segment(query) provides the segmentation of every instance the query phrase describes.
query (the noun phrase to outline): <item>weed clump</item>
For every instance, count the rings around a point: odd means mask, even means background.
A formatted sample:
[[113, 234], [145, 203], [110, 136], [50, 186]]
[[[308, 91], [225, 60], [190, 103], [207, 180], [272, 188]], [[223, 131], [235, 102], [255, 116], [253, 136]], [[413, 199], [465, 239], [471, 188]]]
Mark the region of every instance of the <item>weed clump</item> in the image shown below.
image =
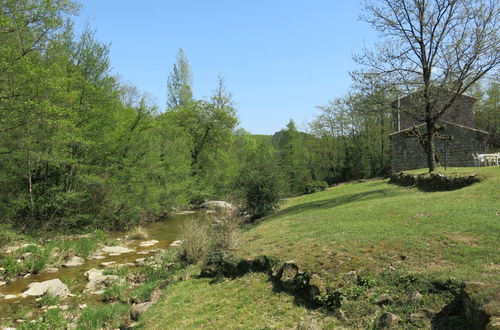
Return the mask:
[[77, 327], [78, 330], [107, 328], [107, 329], [118, 328], [128, 321], [128, 317], [130, 308], [130, 305], [124, 304], [116, 303], [108, 305], [95, 307], [91, 307], [84, 309], [78, 320]]

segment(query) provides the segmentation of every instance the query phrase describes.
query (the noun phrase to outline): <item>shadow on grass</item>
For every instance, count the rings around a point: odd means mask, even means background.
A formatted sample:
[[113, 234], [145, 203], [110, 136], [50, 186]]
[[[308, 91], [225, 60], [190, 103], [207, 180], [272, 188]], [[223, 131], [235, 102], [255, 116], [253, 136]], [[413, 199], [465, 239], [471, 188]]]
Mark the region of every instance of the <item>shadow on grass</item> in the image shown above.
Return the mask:
[[[454, 299], [439, 312], [435, 315], [431, 322], [431, 329], [436, 330], [455, 330], [470, 329], [470, 324], [468, 324], [466, 319], [463, 316], [462, 309], [463, 307], [460, 300], [460, 297], [457, 295]], [[472, 327], [474, 328], [481, 329], [485, 327]]]
[[[361, 201], [365, 201], [392, 197], [403, 193], [400, 191], [396, 191], [393, 189], [385, 188], [370, 191], [352, 194], [344, 195], [338, 197], [304, 203], [281, 210], [271, 216], [275, 217], [292, 215], [313, 210], [330, 209], [350, 204]], [[385, 204], [388, 201], [384, 201]]]
[[276, 280], [270, 276], [267, 281], [272, 283], [273, 287], [272, 290], [274, 294], [283, 293], [293, 297], [293, 301], [294, 305], [305, 308], [311, 310], [315, 310], [323, 307], [317, 304], [316, 304], [307, 296], [307, 292], [304, 290], [295, 290], [291, 291], [284, 288], [282, 284], [279, 280]]

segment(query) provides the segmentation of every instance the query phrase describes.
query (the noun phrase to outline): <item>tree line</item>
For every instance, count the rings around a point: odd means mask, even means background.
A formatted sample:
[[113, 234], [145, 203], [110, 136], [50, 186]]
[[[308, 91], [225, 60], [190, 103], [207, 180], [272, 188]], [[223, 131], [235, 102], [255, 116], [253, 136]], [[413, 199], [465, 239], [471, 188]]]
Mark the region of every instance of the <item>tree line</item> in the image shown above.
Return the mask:
[[[393, 130], [393, 110], [389, 104], [399, 96], [397, 90], [374, 84], [362, 84], [344, 96], [318, 108], [319, 112], [305, 132], [299, 131], [293, 121], [272, 136], [255, 136], [238, 127], [237, 111], [223, 79], [219, 78], [212, 94], [204, 99], [194, 99], [192, 87], [193, 76], [186, 56], [181, 49], [166, 82], [168, 99], [166, 110], [162, 112], [149, 96], [126, 84], [110, 72], [109, 45], [99, 42], [90, 26], [77, 36], [70, 18], [78, 12], [78, 4], [70, 0], [1, 0], [0, 25], [0, 225], [13, 227], [22, 231], [68, 230], [79, 228], [122, 228], [157, 219], [179, 208], [198, 204], [207, 199], [229, 199], [240, 201], [252, 218], [261, 217], [274, 210], [280, 198], [320, 190], [329, 185], [350, 180], [386, 175], [390, 170], [390, 147], [388, 136]], [[499, 136], [498, 82], [493, 79], [473, 86], [478, 99], [477, 126]]]

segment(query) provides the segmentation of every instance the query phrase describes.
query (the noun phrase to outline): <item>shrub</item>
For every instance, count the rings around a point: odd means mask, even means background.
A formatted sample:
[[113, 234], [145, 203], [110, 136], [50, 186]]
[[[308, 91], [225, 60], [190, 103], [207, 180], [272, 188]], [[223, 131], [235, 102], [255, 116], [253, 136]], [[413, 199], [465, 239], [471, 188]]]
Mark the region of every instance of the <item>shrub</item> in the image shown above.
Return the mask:
[[182, 250], [180, 258], [185, 261], [189, 263], [195, 263], [198, 261], [202, 260], [205, 256], [209, 246], [208, 225], [205, 221], [201, 221], [193, 219], [188, 219], [190, 220], [185, 221], [181, 229], [181, 237], [183, 237], [184, 241], [182, 245]]
[[54, 296], [48, 293], [46, 293], [38, 300], [37, 301], [37, 306], [40, 307], [45, 306], [58, 305], [60, 300], [58, 296]]
[[210, 250], [223, 250], [227, 251], [235, 249], [236, 247], [241, 233], [239, 219], [236, 212], [219, 212], [218, 219], [214, 223], [210, 231]]
[[143, 284], [139, 286], [130, 292], [130, 298], [132, 302], [139, 303], [146, 302], [151, 300], [151, 296], [153, 291], [158, 287], [159, 287], [160, 281], [161, 280], [153, 280], [155, 281], [150, 281]]
[[23, 239], [26, 237], [18, 233], [12, 229], [11, 225], [7, 224], [0, 224], [0, 247], [16, 242], [18, 242]]
[[127, 301], [128, 299], [127, 292], [128, 294], [128, 286], [125, 284], [123, 284], [116, 283], [111, 286], [105, 289], [101, 296], [100, 300], [106, 302], [115, 301]]
[[115, 304], [93, 307], [91, 307], [84, 309], [79, 318], [77, 325], [77, 329], [86, 330], [86, 329], [117, 328], [124, 324], [128, 319], [130, 307], [129, 305], [115, 303]]
[[257, 150], [249, 155], [236, 182], [236, 188], [244, 202], [245, 210], [253, 220], [263, 217], [275, 211], [277, 207], [281, 197], [283, 189], [283, 178], [274, 159], [268, 147], [261, 145]]
[[309, 194], [325, 190], [328, 186], [327, 182], [323, 181], [313, 181], [309, 183], [308, 183], [305, 188], [305, 194]]
[[67, 322], [65, 318], [60, 309], [51, 309], [47, 310], [41, 319], [34, 322], [25, 322], [20, 325], [19, 329], [24, 330], [42, 330], [49, 329], [58, 330], [67, 329]]

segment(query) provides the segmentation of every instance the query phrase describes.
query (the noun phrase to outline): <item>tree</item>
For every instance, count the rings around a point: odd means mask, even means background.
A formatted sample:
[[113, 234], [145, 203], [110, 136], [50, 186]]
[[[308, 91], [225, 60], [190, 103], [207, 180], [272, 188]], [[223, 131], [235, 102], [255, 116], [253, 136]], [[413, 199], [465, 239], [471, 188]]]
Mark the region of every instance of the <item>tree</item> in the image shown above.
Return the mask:
[[284, 174], [288, 187], [288, 194], [295, 195], [303, 193], [306, 185], [309, 182], [313, 179], [307, 162], [307, 154], [305, 146], [305, 138], [307, 134], [298, 131], [293, 120], [290, 120], [285, 129], [283, 129], [273, 135], [273, 143], [277, 149], [280, 167]]
[[248, 154], [246, 160], [236, 181], [236, 190], [240, 193], [245, 205], [245, 209], [253, 220], [263, 217], [275, 211], [278, 205], [282, 195], [283, 185], [283, 178], [280, 170], [269, 147], [262, 144], [253, 151]]
[[491, 134], [493, 145], [500, 146], [500, 83], [498, 77], [492, 77], [483, 85], [479, 86], [479, 90], [474, 95], [480, 99], [476, 104], [475, 120], [475, 124], [477, 128], [487, 131]]
[[193, 98], [191, 85], [192, 83], [192, 76], [190, 67], [186, 57], [182, 48], [180, 48], [177, 53], [176, 62], [173, 66], [173, 69], [168, 78], [167, 85], [168, 93], [167, 108], [175, 108], [183, 106], [189, 103]]
[[355, 60], [365, 67], [352, 75], [359, 81], [366, 80], [382, 82], [383, 85], [414, 95], [411, 110], [406, 110], [408, 114], [418, 121], [425, 123], [425, 132], [416, 132], [427, 155], [427, 162], [430, 173], [436, 169], [436, 163], [434, 139], [437, 135], [439, 130], [438, 120], [456, 101], [459, 96], [469, 90], [471, 86], [496, 67], [500, 61], [498, 28], [499, 16], [499, 2], [491, 0], [365, 0], [365, 6], [367, 13], [363, 18], [381, 33], [382, 39], [375, 52], [367, 50], [360, 56], [355, 56]]

